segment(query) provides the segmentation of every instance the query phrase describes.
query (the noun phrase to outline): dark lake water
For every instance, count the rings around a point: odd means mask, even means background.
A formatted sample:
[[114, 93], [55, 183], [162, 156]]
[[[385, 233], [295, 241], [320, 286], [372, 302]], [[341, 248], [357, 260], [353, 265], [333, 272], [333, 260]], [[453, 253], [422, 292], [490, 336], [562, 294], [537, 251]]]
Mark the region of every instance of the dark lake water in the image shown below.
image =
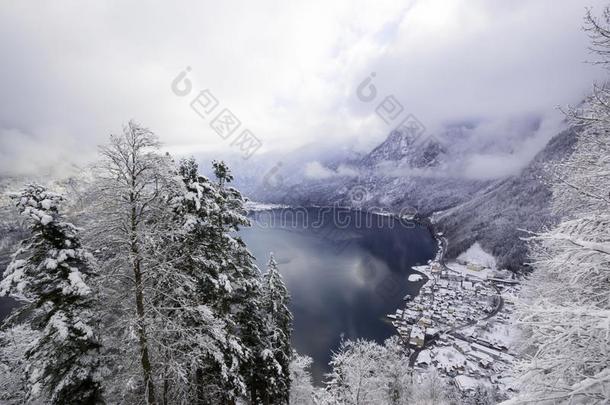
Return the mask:
[[341, 338], [349, 339], [364, 338], [381, 342], [394, 334], [394, 329], [384, 317], [399, 308], [405, 295], [417, 293], [424, 281], [408, 282], [408, 276], [413, 273], [411, 266], [425, 263], [435, 255], [437, 243], [425, 227], [384, 216], [345, 209], [309, 208], [305, 209], [277, 209], [252, 213], [253, 227], [239, 231], [248, 247], [257, 259], [257, 263], [264, 272], [270, 251], [274, 253], [282, 275], [291, 295], [291, 310], [294, 316], [293, 344], [299, 353], [311, 356], [314, 360], [313, 373], [315, 381], [319, 383], [328, 369], [331, 352], [338, 348]]

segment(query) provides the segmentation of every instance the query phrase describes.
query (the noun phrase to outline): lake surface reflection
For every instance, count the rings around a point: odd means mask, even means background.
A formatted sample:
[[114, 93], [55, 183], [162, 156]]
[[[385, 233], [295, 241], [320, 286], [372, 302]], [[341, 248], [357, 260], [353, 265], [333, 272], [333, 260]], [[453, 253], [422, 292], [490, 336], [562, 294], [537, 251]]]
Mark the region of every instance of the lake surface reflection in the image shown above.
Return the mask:
[[336, 208], [304, 208], [298, 209], [279, 209], [255, 212], [250, 215], [254, 225], [239, 232], [257, 259], [257, 263], [264, 272], [269, 253], [273, 251], [292, 298], [291, 307], [294, 317], [293, 344], [299, 353], [309, 355], [314, 359], [313, 374], [316, 382], [320, 383], [328, 369], [331, 352], [337, 349], [342, 336], [346, 339], [364, 338], [381, 342], [394, 334], [394, 328], [385, 320], [385, 315], [394, 312], [401, 304], [404, 295], [416, 293], [425, 281], [410, 282], [406, 279], [412, 273], [411, 266], [425, 263], [435, 255], [437, 243], [425, 227], [375, 214]]

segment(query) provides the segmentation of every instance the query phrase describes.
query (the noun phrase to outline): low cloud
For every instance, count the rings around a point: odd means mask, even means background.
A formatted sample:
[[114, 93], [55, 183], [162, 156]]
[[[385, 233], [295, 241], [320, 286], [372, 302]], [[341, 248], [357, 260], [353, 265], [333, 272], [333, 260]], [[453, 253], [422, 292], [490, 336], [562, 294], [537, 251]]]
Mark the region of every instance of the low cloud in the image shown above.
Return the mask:
[[305, 177], [309, 179], [325, 179], [335, 177], [353, 177], [358, 176], [358, 171], [352, 167], [345, 165], [341, 165], [335, 170], [327, 167], [317, 161], [308, 162], [305, 166], [304, 171]]
[[513, 132], [505, 130], [507, 137], [502, 148], [475, 151], [464, 159], [464, 166], [461, 172], [464, 177], [472, 179], [480, 179], [485, 180], [499, 178], [517, 174], [530, 163], [535, 156], [548, 142], [551, 138], [559, 133], [565, 126], [563, 115], [558, 112], [536, 122], [529, 120], [531, 125], [528, 131], [527, 124], [513, 125]]
[[485, 180], [500, 178], [515, 174], [522, 168], [523, 163], [519, 156], [507, 154], [492, 154], [488, 155], [475, 155], [469, 158], [464, 171], [465, 178]]
[[[11, 176], [25, 176], [32, 177], [45, 176], [52, 177], [78, 173], [82, 169], [78, 167], [88, 163], [95, 157], [96, 149], [92, 144], [90, 149], [83, 148], [75, 139], [66, 136], [61, 131], [51, 130], [39, 130], [36, 135], [23, 132], [17, 129], [0, 129], [0, 174]], [[42, 133], [44, 137], [44, 143], [39, 139]]]

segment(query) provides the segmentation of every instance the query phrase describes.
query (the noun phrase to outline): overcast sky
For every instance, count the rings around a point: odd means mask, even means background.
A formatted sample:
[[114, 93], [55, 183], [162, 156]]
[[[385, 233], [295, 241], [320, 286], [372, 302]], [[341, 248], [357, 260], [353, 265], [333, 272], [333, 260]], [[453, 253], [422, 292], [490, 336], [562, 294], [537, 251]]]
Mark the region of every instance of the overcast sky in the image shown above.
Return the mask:
[[[107, 1], [1, 2], [0, 16], [0, 174], [34, 173], [75, 163], [82, 164], [95, 155], [96, 147], [131, 118], [155, 131], [170, 151], [178, 154], [231, 149], [230, 141], [220, 137], [188, 105], [200, 90], [209, 89], [222, 107], [230, 109], [245, 127], [263, 141], [261, 151], [289, 151], [310, 143], [343, 145], [364, 151], [384, 139], [390, 128], [374, 113], [376, 102], [391, 94], [431, 132], [455, 122], [478, 122], [486, 142], [505, 139], [514, 129], [510, 124], [530, 116], [542, 124], [537, 136], [519, 141], [512, 152], [520, 162], [541, 147], [561, 122], [555, 107], [579, 101], [606, 73], [588, 63], [587, 38], [581, 29], [586, 5], [599, 12], [605, 3], [595, 0], [474, 0], [278, 1], [207, 1], [175, 2]], [[378, 100], [366, 104], [356, 97], [356, 87], [374, 71]], [[188, 66], [192, 93], [181, 98], [172, 92], [171, 83]], [[472, 170], [480, 170], [491, 156], [478, 156]], [[507, 167], [516, 163], [508, 158]]]

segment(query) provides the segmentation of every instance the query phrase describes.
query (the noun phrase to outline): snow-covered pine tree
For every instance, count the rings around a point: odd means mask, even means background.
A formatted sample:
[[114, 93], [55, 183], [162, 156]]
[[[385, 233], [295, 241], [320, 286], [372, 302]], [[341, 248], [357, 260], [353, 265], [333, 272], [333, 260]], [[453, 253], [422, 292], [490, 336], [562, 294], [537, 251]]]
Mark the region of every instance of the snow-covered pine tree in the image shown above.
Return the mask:
[[242, 366], [242, 372], [248, 388], [250, 403], [261, 404], [281, 404], [285, 403], [281, 389], [283, 385], [282, 367], [276, 359], [276, 350], [274, 336], [275, 329], [272, 319], [267, 315], [265, 302], [264, 289], [261, 283], [251, 283], [246, 289], [242, 290], [243, 302], [242, 307], [238, 313], [238, 324], [242, 332], [241, 338], [248, 351], [248, 356]]
[[231, 301], [226, 296], [232, 293], [223, 274], [224, 252], [217, 246], [222, 235], [214, 220], [218, 215], [215, 195], [218, 189], [208, 179], [199, 175], [197, 164], [193, 158], [180, 161], [178, 172], [183, 184], [179, 193], [171, 198], [169, 205], [173, 207], [173, 224], [167, 229], [166, 236], [155, 250], [160, 255], [159, 262], [163, 262], [156, 276], [154, 289], [156, 314], [155, 337], [158, 341], [163, 380], [163, 400], [201, 404], [217, 403], [220, 397], [227, 396], [233, 401], [243, 391], [243, 384], [237, 371], [237, 362], [229, 355], [236, 343], [227, 333], [227, 325], [231, 325], [231, 319], [226, 320], [220, 303]]
[[246, 355], [241, 362], [241, 374], [246, 385], [249, 402], [253, 404], [268, 404], [269, 390], [269, 376], [272, 372], [270, 368], [279, 367], [272, 354], [268, 337], [269, 328], [266, 322], [262, 308], [262, 297], [260, 283], [251, 283], [240, 289], [239, 294], [242, 298], [236, 313], [236, 320], [239, 330], [239, 337], [244, 346]]
[[[20, 405], [26, 403], [29, 383], [28, 383], [25, 369], [27, 365], [26, 352], [31, 345], [39, 336], [39, 332], [33, 331], [28, 324], [21, 324], [9, 326], [5, 324], [0, 332], [0, 403], [8, 405]], [[34, 405], [40, 402], [29, 401]]]
[[103, 371], [99, 354], [100, 344], [96, 331], [98, 319], [92, 309], [94, 304], [94, 295], [86, 281], [95, 274], [91, 269], [91, 255], [81, 246], [77, 230], [72, 224], [65, 222], [59, 212], [60, 196], [37, 185], [28, 185], [21, 193], [14, 196], [18, 210], [29, 220], [31, 236], [23, 242], [4, 274], [4, 278], [0, 284], [0, 293], [18, 298], [27, 302], [20, 310], [24, 318], [29, 320], [30, 326], [41, 333], [26, 352], [27, 365], [26, 370], [29, 382], [28, 400], [46, 394], [52, 404], [103, 404], [101, 384]]
[[234, 234], [242, 226], [250, 226], [244, 206], [245, 200], [239, 191], [227, 185], [234, 179], [225, 162], [213, 162], [217, 189], [216, 204], [219, 208], [215, 216], [215, 221], [221, 235], [219, 239], [218, 250], [226, 255], [220, 278], [231, 292], [229, 299], [222, 307], [227, 318], [233, 320], [233, 324], [228, 327], [229, 335], [237, 342], [241, 343], [240, 351], [235, 352], [234, 357], [239, 360], [241, 376], [246, 386], [246, 391], [251, 403], [266, 403], [270, 395], [268, 389], [270, 382], [260, 370], [269, 368], [271, 363], [277, 369], [275, 358], [270, 356], [269, 327], [263, 305], [263, 295], [260, 272], [254, 263], [254, 259], [242, 239]]
[[241, 239], [234, 235], [238, 228], [249, 224], [243, 205], [245, 200], [236, 189], [226, 186], [233, 179], [226, 164], [214, 161], [215, 183], [198, 174], [198, 167], [194, 159], [182, 161], [178, 171], [184, 185], [182, 193], [171, 201], [177, 226], [168, 232], [167, 244], [156, 249], [168, 262], [161, 265], [154, 296], [159, 297], [168, 286], [177, 285], [161, 302], [155, 302], [157, 316], [165, 326], [159, 325], [161, 331], [170, 325], [176, 336], [165, 335], [164, 341], [174, 342], [171, 346], [163, 341], [159, 342], [160, 352], [164, 352], [163, 368], [173, 368], [173, 375], [184, 374], [187, 359], [193, 371], [188, 385], [192, 402], [202, 404], [217, 403], [232, 404], [251, 392], [248, 381], [252, 375], [254, 354], [266, 335], [261, 303], [260, 273], [254, 264], [254, 260]]
[[267, 317], [267, 341], [268, 347], [263, 353], [261, 360], [264, 376], [261, 380], [263, 385], [262, 390], [266, 396], [267, 403], [278, 404], [288, 404], [290, 393], [290, 364], [292, 353], [291, 338], [293, 317], [288, 307], [290, 296], [279, 272], [279, 270], [274, 256], [272, 252], [268, 262], [267, 271], [263, 276], [263, 298], [262, 305]]

